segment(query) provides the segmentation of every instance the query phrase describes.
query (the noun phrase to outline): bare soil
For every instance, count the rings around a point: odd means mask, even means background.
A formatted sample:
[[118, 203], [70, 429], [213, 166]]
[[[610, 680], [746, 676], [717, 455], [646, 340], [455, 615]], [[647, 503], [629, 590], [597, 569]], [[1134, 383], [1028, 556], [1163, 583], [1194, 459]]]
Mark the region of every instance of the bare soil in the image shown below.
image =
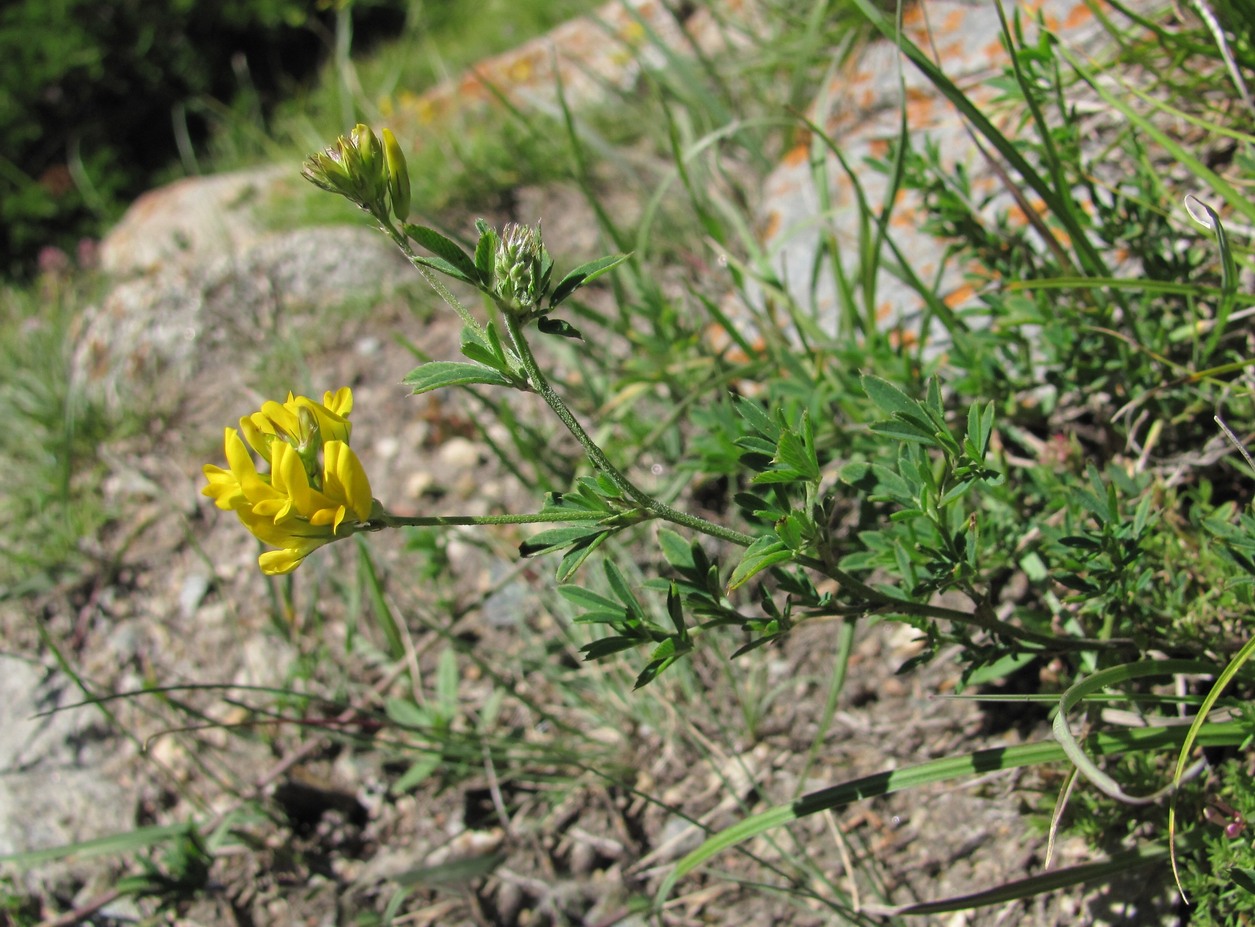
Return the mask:
[[[368, 923], [395, 902], [396, 923], [446, 925], [645, 924], [643, 909], [674, 862], [711, 832], [820, 787], [934, 758], [1049, 736], [1040, 709], [953, 699], [959, 668], [945, 655], [908, 676], [895, 672], [919, 648], [912, 628], [893, 624], [860, 627], [846, 686], [821, 737], [838, 629], [832, 622], [801, 627], [783, 646], [759, 649], [729, 665], [732, 638], [642, 691], [630, 691], [638, 654], [592, 666], [577, 658], [583, 631], [569, 627], [552, 582], [553, 562], [518, 562], [519, 529], [456, 529], [447, 536], [438, 570], [397, 533], [366, 540], [390, 608], [406, 626], [406, 657], [392, 660], [365, 590], [360, 552], [352, 541], [318, 551], [289, 582], [266, 580], [256, 568], [257, 546], [236, 521], [199, 496], [201, 463], [219, 460], [221, 429], [268, 398], [248, 388], [250, 364], [242, 353], [239, 370], [224, 370], [189, 400], [179, 418], [106, 450], [109, 500], [120, 516], [94, 551], [99, 567], [73, 587], [2, 615], [9, 649], [54, 664], [33, 631], [41, 621], [97, 694], [192, 686], [109, 702], [115, 724], [97, 718], [105, 748], [92, 754], [136, 828], [195, 820], [210, 841], [210, 868], [169, 889], [168, 904], [116, 897], [118, 875], [135, 871], [134, 856], [35, 868], [22, 874], [48, 918], [99, 923], [322, 925]], [[660, 917], [668, 925], [881, 923], [863, 910], [978, 891], [1043, 871], [1045, 820], [1024, 812], [1039, 793], [1058, 791], [1055, 773], [999, 773], [847, 806], [748, 842], [682, 882]], [[329, 347], [307, 359], [313, 389], [354, 387], [354, 439], [380, 498], [394, 510], [444, 514], [534, 510], [541, 499], [500, 466], [471, 420], [479, 408], [462, 396], [408, 397], [398, 381], [414, 362], [397, 338], [417, 341], [434, 357], [455, 357], [457, 326], [448, 314], [419, 319], [399, 295], [330, 331]], [[948, 925], [1150, 924], [1175, 921], [1166, 880], [1144, 880], [914, 921]], [[442, 653], [457, 651], [457, 710], [446, 736], [446, 758], [414, 789], [393, 788], [433, 740], [388, 721], [387, 700], [433, 701]], [[1088, 859], [1084, 845], [1063, 841], [1054, 865]], [[522, 396], [508, 399], [526, 420], [549, 427]], [[177, 871], [160, 848], [148, 854], [168, 876]]]

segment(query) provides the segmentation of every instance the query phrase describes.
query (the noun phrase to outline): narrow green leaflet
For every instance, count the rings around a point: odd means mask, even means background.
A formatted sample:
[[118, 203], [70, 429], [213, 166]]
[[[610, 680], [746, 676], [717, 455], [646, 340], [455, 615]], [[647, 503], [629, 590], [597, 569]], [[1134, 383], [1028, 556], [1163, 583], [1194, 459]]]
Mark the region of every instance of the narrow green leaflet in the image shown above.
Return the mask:
[[775, 535], [766, 535], [757, 539], [745, 552], [729, 579], [727, 592], [732, 592], [743, 585], [756, 574], [774, 565], [791, 560], [794, 555], [787, 545]]
[[840, 475], [841, 480], [849, 485], [868, 491], [870, 501], [893, 501], [905, 506], [910, 506], [916, 504], [916, 495], [909, 484], [899, 474], [888, 467], [879, 464], [851, 463], [842, 468]]
[[555, 574], [557, 581], [561, 583], [569, 581], [593, 552], [612, 534], [612, 530], [607, 529], [582, 537], [570, 546], [560, 562]]
[[443, 266], [435, 268], [475, 286], [481, 285], [479, 270], [473, 260], [454, 242], [433, 229], [408, 223], [403, 229], [406, 235], [435, 256]]
[[[732, 401], [736, 412], [759, 434], [774, 442], [778, 439], [781, 430], [779, 426], [756, 401], [740, 396], [733, 396]], [[766, 453], [771, 453], [770, 444]]]
[[549, 309], [554, 308], [570, 296], [575, 290], [597, 278], [628, 259], [631, 254], [619, 254], [606, 256], [579, 266], [571, 271], [558, 283], [549, 299]]
[[658, 644], [651, 654], [651, 660], [638, 676], [632, 688], [638, 689], [648, 684], [690, 650], [690, 645], [687, 638], [682, 639], [671, 637]]
[[772, 469], [756, 475], [752, 482], [759, 483], [774, 483], [800, 481], [818, 482], [820, 471], [814, 444], [813, 428], [807, 415], [803, 415], [800, 432], [785, 428], [781, 430], [772, 460]]
[[868, 397], [885, 413], [891, 415], [900, 414], [904, 416], [914, 417], [918, 415], [918, 404], [896, 386], [884, 379], [873, 375], [864, 375], [861, 379], [861, 384]]
[[483, 283], [488, 286], [492, 285], [494, 259], [498, 243], [497, 233], [482, 220], [478, 220], [476, 224], [480, 234], [475, 253], [475, 266]]
[[584, 340], [581, 332], [564, 320], [551, 318], [542, 315], [537, 321], [537, 328], [541, 333], [556, 335], [576, 340]]
[[502, 386], [512, 386], [512, 380], [500, 372], [480, 364], [445, 361], [437, 361], [421, 365], [413, 370], [403, 379], [403, 383], [410, 388], [415, 395], [446, 387], [479, 384]]

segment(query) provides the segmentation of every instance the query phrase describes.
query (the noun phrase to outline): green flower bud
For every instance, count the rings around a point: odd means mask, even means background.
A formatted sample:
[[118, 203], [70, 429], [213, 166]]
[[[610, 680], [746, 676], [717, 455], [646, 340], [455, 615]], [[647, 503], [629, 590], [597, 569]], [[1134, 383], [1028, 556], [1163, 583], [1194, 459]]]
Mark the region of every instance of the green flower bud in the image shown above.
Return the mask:
[[362, 124], [357, 124], [351, 132], [351, 144], [356, 151], [360, 162], [360, 176], [365, 201], [371, 205], [384, 206], [383, 199], [387, 186], [387, 173], [382, 146], [378, 137], [370, 128]]
[[510, 223], [503, 228], [499, 239], [494, 263], [493, 284], [494, 293], [506, 307], [518, 310], [527, 310], [536, 305], [542, 297], [544, 254], [539, 225], [535, 228]]
[[365, 209], [378, 215], [385, 213], [388, 179], [382, 146], [377, 136], [366, 126], [358, 124], [348, 136], [339, 136], [335, 145], [307, 159], [303, 166], [302, 175], [321, 188], [343, 196]]
[[405, 156], [392, 131], [385, 127], [382, 132], [384, 154], [387, 172], [389, 194], [394, 217], [401, 222], [405, 222], [409, 216], [411, 197], [410, 181]]
[[354, 190], [354, 182], [343, 164], [343, 155], [339, 147], [333, 146], [311, 156], [303, 164], [302, 175], [314, 184], [327, 191], [352, 198]]

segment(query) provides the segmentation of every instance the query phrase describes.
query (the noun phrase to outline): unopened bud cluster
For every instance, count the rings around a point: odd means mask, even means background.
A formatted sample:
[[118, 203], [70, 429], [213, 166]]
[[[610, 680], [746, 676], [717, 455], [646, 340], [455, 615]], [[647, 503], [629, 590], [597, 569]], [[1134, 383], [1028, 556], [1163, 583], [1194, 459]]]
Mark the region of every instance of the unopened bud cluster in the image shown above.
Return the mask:
[[302, 174], [308, 180], [325, 190], [344, 196], [383, 221], [388, 221], [389, 215], [402, 223], [408, 218], [410, 207], [410, 184], [404, 155], [393, 133], [384, 128], [382, 140], [364, 124], [358, 124], [348, 136], [340, 136], [335, 144], [308, 158], [304, 163]]
[[494, 260], [493, 281], [493, 292], [505, 306], [520, 310], [531, 310], [544, 296], [546, 280], [545, 254], [539, 228], [509, 223], [501, 231]]

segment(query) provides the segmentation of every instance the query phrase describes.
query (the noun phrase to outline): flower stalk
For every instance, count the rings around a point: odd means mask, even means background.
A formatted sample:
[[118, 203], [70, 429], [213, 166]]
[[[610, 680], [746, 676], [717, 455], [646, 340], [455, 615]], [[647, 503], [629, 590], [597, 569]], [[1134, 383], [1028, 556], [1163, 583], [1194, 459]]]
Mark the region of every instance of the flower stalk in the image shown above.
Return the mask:
[[604, 452], [582, 427], [562, 398], [554, 390], [538, 364], [525, 337], [520, 319], [510, 311], [502, 312], [508, 334], [532, 386], [579, 443], [595, 467], [607, 475], [619, 490], [647, 514], [744, 547], [750, 546], [754, 541], [753, 537], [676, 509], [640, 489], [610, 461]]

